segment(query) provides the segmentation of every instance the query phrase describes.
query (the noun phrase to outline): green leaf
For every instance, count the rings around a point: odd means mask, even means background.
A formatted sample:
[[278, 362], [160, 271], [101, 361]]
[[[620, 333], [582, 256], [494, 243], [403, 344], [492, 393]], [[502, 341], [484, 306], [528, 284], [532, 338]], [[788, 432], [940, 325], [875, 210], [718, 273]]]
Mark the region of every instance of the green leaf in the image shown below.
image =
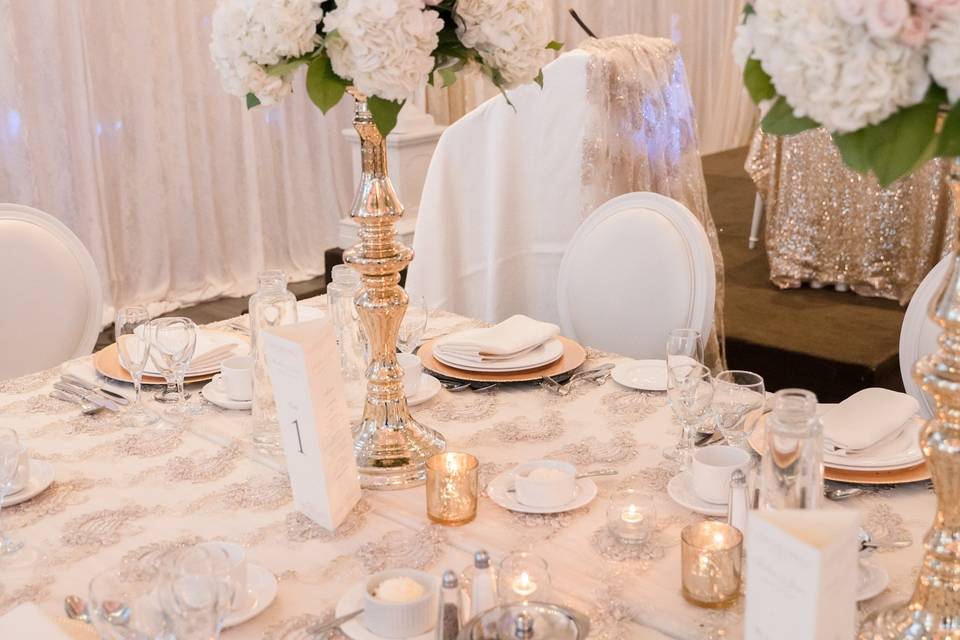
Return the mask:
[[939, 142], [936, 155], [942, 157], [960, 157], [960, 101], [952, 107], [948, 113], [939, 137]]
[[251, 92], [246, 94], [245, 100], [247, 109], [253, 108], [261, 104], [261, 102], [257, 96]]
[[761, 122], [761, 126], [766, 133], [783, 136], [796, 134], [819, 126], [818, 122], [806, 117], [799, 118], [793, 114], [793, 109], [782, 95], [776, 101]]
[[542, 68], [538, 73], [536, 77], [535, 76], [534, 81], [542, 90], [543, 86], [544, 79], [543, 77], [543, 73]]
[[402, 107], [405, 101], [401, 102], [386, 100], [371, 95], [367, 100], [368, 107], [375, 122], [382, 136], [386, 137], [393, 129], [396, 126], [398, 114]]
[[328, 56], [322, 55], [313, 60], [309, 63], [306, 78], [306, 89], [310, 98], [321, 111], [325, 113], [338, 103], [350, 83], [335, 74]]
[[753, 58], [749, 58], [744, 66], [743, 75], [744, 83], [752, 100], [758, 104], [763, 101], [776, 97], [777, 93], [771, 78], [763, 69], [759, 60]]
[[545, 48], [555, 51], [561, 51], [564, 43], [553, 40], [548, 43]]
[[439, 70], [438, 72], [442, 80], [442, 87], [446, 87], [451, 85], [455, 83], [456, 79], [456, 70], [452, 67], [447, 67]]
[[266, 73], [271, 76], [276, 77], [287, 75], [298, 68], [299, 66], [308, 62], [308, 58], [304, 57], [302, 58], [296, 58], [285, 62], [270, 66], [266, 68]]
[[832, 135], [833, 140], [837, 147], [845, 164], [857, 172], [865, 174], [869, 172], [872, 166], [875, 152], [875, 141], [870, 135], [867, 127], [850, 133]]
[[756, 11], [751, 2], [747, 2], [743, 8], [743, 13], [745, 17], [751, 15], [755, 15]]

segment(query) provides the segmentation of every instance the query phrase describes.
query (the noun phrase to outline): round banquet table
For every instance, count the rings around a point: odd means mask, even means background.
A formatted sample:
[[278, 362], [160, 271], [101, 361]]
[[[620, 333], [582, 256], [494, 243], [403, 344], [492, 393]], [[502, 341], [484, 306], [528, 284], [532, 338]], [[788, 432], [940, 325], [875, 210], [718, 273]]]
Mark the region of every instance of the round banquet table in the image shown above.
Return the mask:
[[[476, 549], [486, 548], [496, 561], [512, 550], [530, 549], [546, 558], [550, 567], [555, 599], [589, 614], [594, 629], [590, 638], [703, 638], [740, 637], [744, 598], [728, 610], [713, 611], [690, 606], [680, 595], [679, 530], [702, 517], [672, 503], [665, 490], [672, 469], [660, 454], [679, 434], [662, 394], [647, 394], [622, 388], [610, 379], [603, 386], [584, 382], [564, 398], [532, 384], [441, 394], [412, 410], [417, 419], [445, 434], [450, 449], [470, 451], [480, 459], [481, 488], [497, 474], [527, 460], [546, 457], [567, 460], [584, 469], [614, 467], [621, 475], [596, 479], [600, 496], [588, 506], [559, 515], [527, 515], [506, 511], [482, 495], [476, 520], [458, 529], [428, 523], [423, 486], [395, 492], [366, 492], [347, 520], [334, 531], [324, 530], [295, 511], [282, 459], [261, 455], [249, 444], [249, 414], [222, 410], [205, 402], [201, 413], [183, 426], [166, 425], [139, 430], [123, 426], [120, 414], [79, 415], [76, 406], [47, 396], [53, 384], [64, 369], [93, 372], [87, 357], [44, 372], [0, 382], [1, 424], [15, 428], [34, 456], [56, 465], [55, 484], [35, 499], [3, 510], [2, 519], [10, 534], [42, 552], [42, 558], [28, 569], [0, 574], [0, 614], [31, 600], [52, 616], [62, 615], [63, 597], [84, 593], [92, 575], [122, 560], [144, 562], [169, 546], [210, 538], [242, 543], [252, 561], [268, 567], [280, 580], [277, 600], [257, 618], [222, 633], [225, 639], [299, 640], [309, 638], [305, 628], [332, 616], [338, 598], [367, 574], [388, 567], [417, 567], [438, 575], [446, 568], [463, 569]], [[935, 499], [928, 482], [898, 487], [874, 487], [864, 495], [832, 505], [860, 511], [862, 522], [876, 539], [913, 541], [906, 549], [876, 553], [871, 560], [889, 571], [892, 583], [882, 595], [861, 605], [861, 614], [910, 594], [922, 549], [922, 538], [934, 514]], [[606, 500], [619, 485], [636, 485], [656, 498], [659, 528], [646, 543], [628, 548], [611, 542], [605, 527]], [[432, 313], [427, 337], [480, 324], [450, 313]], [[620, 358], [588, 349], [588, 367]], [[323, 298], [308, 303], [322, 307]]]

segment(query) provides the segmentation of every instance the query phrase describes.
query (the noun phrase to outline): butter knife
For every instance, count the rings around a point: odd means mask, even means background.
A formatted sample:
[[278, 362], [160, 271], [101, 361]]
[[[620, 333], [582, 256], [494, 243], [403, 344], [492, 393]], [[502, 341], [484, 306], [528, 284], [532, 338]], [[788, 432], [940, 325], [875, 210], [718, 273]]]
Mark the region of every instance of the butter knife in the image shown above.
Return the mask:
[[61, 381], [54, 384], [54, 388], [61, 391], [75, 395], [91, 403], [103, 408], [113, 411], [120, 411], [120, 406], [115, 402], [105, 397], [89, 391], [76, 385]]
[[314, 635], [320, 634], [334, 629], [349, 621], [363, 613], [363, 609], [359, 609], [343, 616], [338, 617], [325, 623], [320, 623], [306, 629], [307, 633]]
[[112, 400], [120, 405], [128, 405], [130, 400], [121, 394], [72, 374], [66, 373], [61, 376], [62, 380], [66, 383], [81, 387], [89, 391], [103, 395], [108, 399]]

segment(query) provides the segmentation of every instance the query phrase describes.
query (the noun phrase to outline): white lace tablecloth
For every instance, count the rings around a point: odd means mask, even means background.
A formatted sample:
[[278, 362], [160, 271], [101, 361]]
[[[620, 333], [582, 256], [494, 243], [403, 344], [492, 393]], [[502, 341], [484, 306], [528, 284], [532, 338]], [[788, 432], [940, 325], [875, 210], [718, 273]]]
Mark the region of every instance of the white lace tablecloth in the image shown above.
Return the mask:
[[[420, 421], [443, 432], [451, 449], [470, 451], [481, 460], [481, 485], [518, 462], [543, 457], [565, 459], [583, 468], [616, 467], [621, 475], [597, 480], [601, 495], [587, 507], [559, 515], [525, 515], [506, 511], [482, 496], [476, 521], [459, 528], [444, 528], [427, 522], [423, 487], [394, 492], [367, 492], [346, 522], [333, 532], [323, 530], [292, 510], [290, 488], [280, 460], [262, 457], [249, 446], [249, 416], [207, 405], [186, 427], [127, 428], [116, 415], [79, 416], [75, 406], [47, 396], [63, 367], [0, 383], [0, 424], [15, 428], [36, 457], [56, 464], [56, 482], [36, 499], [3, 510], [2, 518], [10, 533], [43, 553], [43, 558], [28, 570], [0, 574], [0, 614], [25, 601], [37, 602], [51, 616], [61, 615], [64, 595], [84, 594], [91, 576], [123, 559], [146, 562], [167, 546], [203, 539], [226, 539], [244, 544], [251, 560], [269, 568], [280, 580], [277, 601], [258, 617], [223, 634], [226, 639], [300, 640], [309, 637], [304, 628], [331, 616], [339, 596], [370, 572], [389, 567], [419, 567], [435, 573], [465, 567], [475, 549], [486, 548], [497, 561], [512, 550], [530, 549], [548, 559], [556, 598], [591, 615], [594, 638], [640, 638], [666, 635], [682, 638], [739, 637], [743, 601], [727, 611], [710, 611], [687, 604], [680, 595], [679, 532], [684, 525], [702, 517], [674, 504], [664, 491], [671, 474], [660, 453], [679, 433], [662, 395], [637, 393], [617, 386], [612, 380], [601, 386], [585, 382], [564, 398], [532, 385], [453, 393], [446, 391], [412, 411]], [[932, 519], [936, 499], [926, 483], [898, 488], [883, 487], [839, 504], [860, 511], [863, 523], [877, 539], [914, 541], [910, 547], [872, 557], [892, 575], [888, 591], [862, 606], [863, 613], [909, 595], [922, 550], [922, 537]], [[605, 528], [606, 499], [620, 485], [635, 485], [655, 496], [660, 522], [658, 532], [644, 545], [625, 547], [613, 543]], [[428, 333], [434, 335], [478, 323], [438, 311], [432, 318]], [[616, 356], [590, 351], [587, 366], [618, 360]]]

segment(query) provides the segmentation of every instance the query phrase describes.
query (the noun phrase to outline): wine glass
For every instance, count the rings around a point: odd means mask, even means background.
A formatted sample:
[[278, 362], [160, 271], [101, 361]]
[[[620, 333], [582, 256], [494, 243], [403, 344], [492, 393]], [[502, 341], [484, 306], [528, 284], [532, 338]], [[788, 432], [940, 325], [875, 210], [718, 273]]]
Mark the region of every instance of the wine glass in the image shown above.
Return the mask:
[[699, 331], [689, 328], [673, 329], [668, 335], [666, 347], [666, 359], [668, 367], [677, 364], [704, 363], [702, 336]]
[[154, 583], [121, 566], [109, 569], [95, 576], [89, 584], [88, 593], [90, 622], [103, 640], [160, 640], [168, 637], [168, 625], [163, 611], [154, 595]]
[[686, 464], [693, 446], [694, 435], [701, 420], [711, 404], [714, 393], [714, 382], [707, 366], [694, 362], [681, 362], [668, 368], [668, 395], [673, 412], [683, 426], [680, 440], [675, 447], [664, 452], [664, 456], [672, 460]]
[[225, 616], [230, 612], [234, 594], [234, 586], [229, 558], [223, 549], [208, 545], [196, 545], [168, 553], [161, 559], [160, 602], [172, 625], [175, 637], [179, 640], [207, 640], [219, 638]]
[[[2, 508], [4, 500], [11, 491], [18, 474], [18, 470], [21, 459], [25, 458], [18, 435], [12, 428], [0, 428], [0, 516], [2, 516]], [[25, 549], [23, 541], [14, 541], [3, 532], [2, 521], [0, 521], [0, 569], [19, 568], [30, 564], [35, 558], [35, 552]]]
[[141, 427], [150, 425], [158, 420], [159, 416], [147, 410], [142, 401], [142, 380], [144, 371], [150, 358], [151, 349], [150, 330], [150, 318], [146, 308], [139, 306], [131, 306], [119, 310], [115, 317], [115, 335], [120, 363], [130, 374], [134, 384], [136, 398], [134, 404], [126, 410], [125, 417], [130, 426]]
[[711, 411], [716, 428], [720, 431], [729, 445], [743, 447], [765, 405], [765, 391], [763, 378], [756, 373], [739, 370], [725, 370], [715, 376], [715, 391]]
[[397, 345], [401, 352], [414, 353], [419, 346], [425, 333], [429, 318], [429, 310], [424, 297], [420, 296], [411, 300], [401, 323], [398, 334]]
[[154, 361], [166, 381], [165, 389], [157, 393], [155, 397], [160, 402], [172, 403], [165, 411], [171, 415], [181, 415], [187, 412], [186, 401], [189, 396], [184, 390], [184, 377], [195, 352], [197, 336], [197, 327], [190, 319], [182, 317], [168, 317], [151, 321], [150, 335]]

